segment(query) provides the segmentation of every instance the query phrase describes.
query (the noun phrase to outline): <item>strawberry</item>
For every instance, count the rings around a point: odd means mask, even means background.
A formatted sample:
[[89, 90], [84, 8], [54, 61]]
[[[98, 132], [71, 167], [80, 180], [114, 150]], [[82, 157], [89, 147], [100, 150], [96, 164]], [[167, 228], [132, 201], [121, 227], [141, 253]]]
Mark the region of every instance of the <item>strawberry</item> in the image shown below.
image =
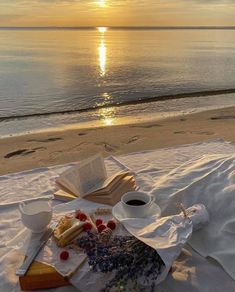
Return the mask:
[[81, 213], [78, 214], [78, 219], [81, 221], [86, 221], [87, 219], [87, 218], [86, 214], [81, 212]]
[[101, 233], [105, 228], [106, 230], [106, 225], [102, 224], [100, 224], [97, 228], [99, 233]]
[[62, 251], [60, 254], [60, 259], [63, 260], [67, 260], [69, 257], [69, 252], [67, 251]]
[[86, 231], [93, 229], [92, 228], [92, 224], [90, 222], [86, 222], [83, 226], [83, 230]]
[[116, 222], [115, 224], [114, 220], [109, 220], [107, 224], [107, 227], [111, 229], [111, 230], [115, 230], [116, 226]]
[[103, 220], [101, 219], [97, 219], [96, 221], [96, 225], [97, 227], [102, 224], [103, 224]]

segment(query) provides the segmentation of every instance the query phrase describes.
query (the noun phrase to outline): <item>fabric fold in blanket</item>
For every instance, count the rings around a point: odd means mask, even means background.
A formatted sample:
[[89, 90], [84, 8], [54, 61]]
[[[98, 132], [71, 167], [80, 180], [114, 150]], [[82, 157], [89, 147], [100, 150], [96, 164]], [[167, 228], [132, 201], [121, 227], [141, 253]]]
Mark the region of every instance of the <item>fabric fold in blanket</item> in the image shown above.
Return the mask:
[[190, 161], [182, 165], [159, 179], [155, 184], [152, 193], [156, 198], [156, 201], [162, 209], [162, 215], [165, 216], [172, 214], [176, 214], [178, 212], [176, 204], [181, 201], [186, 208], [198, 203], [204, 204], [209, 212], [210, 220], [209, 224], [202, 229], [193, 233], [189, 243], [195, 250], [205, 257], [211, 257], [218, 261], [229, 275], [235, 280], [235, 201], [235, 155], [206, 155], [196, 161]]

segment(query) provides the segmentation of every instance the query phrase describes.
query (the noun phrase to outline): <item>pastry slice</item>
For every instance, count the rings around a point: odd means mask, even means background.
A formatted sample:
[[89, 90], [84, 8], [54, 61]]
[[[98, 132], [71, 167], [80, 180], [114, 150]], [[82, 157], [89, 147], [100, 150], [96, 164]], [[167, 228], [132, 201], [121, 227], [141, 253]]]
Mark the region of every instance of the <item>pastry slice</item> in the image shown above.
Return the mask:
[[64, 216], [61, 221], [58, 225], [54, 232], [54, 236], [59, 247], [64, 247], [66, 246], [76, 239], [83, 231], [83, 226], [85, 222], [81, 222], [75, 218], [64, 219], [66, 218]]

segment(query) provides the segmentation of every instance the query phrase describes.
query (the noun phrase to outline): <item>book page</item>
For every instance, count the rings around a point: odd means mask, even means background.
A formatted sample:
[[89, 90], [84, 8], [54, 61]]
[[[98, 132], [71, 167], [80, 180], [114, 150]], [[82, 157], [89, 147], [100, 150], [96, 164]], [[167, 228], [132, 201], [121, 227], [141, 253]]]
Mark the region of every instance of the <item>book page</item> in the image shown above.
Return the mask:
[[129, 172], [125, 172], [121, 171], [116, 173], [104, 180], [99, 182], [95, 187], [90, 190], [90, 194], [95, 194], [102, 191], [108, 192], [110, 188], [112, 188], [117, 184], [122, 181], [123, 178], [129, 174]]
[[57, 183], [62, 186], [63, 186], [77, 196], [82, 198], [86, 194], [92, 189], [99, 183], [107, 178], [107, 174], [104, 162], [104, 158], [99, 154], [98, 154], [88, 159], [81, 162], [77, 165], [72, 167], [60, 175], [61, 176], [57, 179]]
[[103, 157], [100, 155], [96, 155], [98, 156], [94, 156], [92, 160], [80, 167], [79, 172], [80, 185], [81, 189], [82, 196], [90, 192], [91, 188], [92, 189], [101, 182], [102, 182], [107, 179], [107, 174], [105, 166]]

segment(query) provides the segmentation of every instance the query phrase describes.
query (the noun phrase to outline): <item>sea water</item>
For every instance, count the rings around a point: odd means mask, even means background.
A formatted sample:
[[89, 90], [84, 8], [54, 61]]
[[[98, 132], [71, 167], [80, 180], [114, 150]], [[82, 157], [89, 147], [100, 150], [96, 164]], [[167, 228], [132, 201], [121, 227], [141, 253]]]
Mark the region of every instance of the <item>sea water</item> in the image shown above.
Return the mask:
[[[152, 97], [171, 96], [187, 93], [235, 89], [235, 30], [215, 29], [170, 29], [166, 30], [156, 29], [95, 29], [0, 29], [0, 135], [15, 134], [40, 129], [93, 121], [105, 121], [104, 124], [113, 124], [112, 119], [123, 117], [136, 118], [136, 115], [154, 110], [162, 116], [179, 112], [188, 112], [218, 107], [229, 106], [235, 104], [234, 94], [208, 97], [198, 97], [167, 101], [135, 106], [140, 100], [147, 100]], [[119, 103], [133, 103], [121, 108], [115, 108]], [[76, 111], [70, 115], [65, 113], [71, 111]], [[89, 110], [83, 114], [80, 110]]]

